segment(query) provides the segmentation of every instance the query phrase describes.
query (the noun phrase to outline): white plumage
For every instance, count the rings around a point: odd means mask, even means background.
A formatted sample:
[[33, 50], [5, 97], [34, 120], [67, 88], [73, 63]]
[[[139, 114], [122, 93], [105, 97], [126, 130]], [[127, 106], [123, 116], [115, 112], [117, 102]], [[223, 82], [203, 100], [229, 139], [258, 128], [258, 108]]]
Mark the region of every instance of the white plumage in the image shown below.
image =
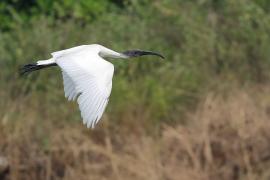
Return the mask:
[[95, 45], [91, 45], [87, 46], [81, 46], [65, 50], [52, 53], [54, 59], [56, 64], [61, 68], [63, 77], [65, 96], [69, 100], [75, 100], [78, 95], [77, 103], [78, 102], [81, 113], [83, 119], [83, 123], [87, 125], [87, 127], [93, 127], [100, 119], [105, 109], [108, 102], [112, 87], [112, 81], [114, 69], [114, 66], [109, 62], [100, 57], [99, 54], [101, 46]]
[[25, 65], [22, 69], [22, 74], [41, 69], [46, 67], [58, 65], [62, 71], [63, 80], [65, 96], [68, 100], [77, 100], [83, 121], [87, 126], [93, 128], [100, 119], [108, 103], [112, 87], [112, 81], [114, 70], [113, 64], [103, 59], [107, 57], [116, 58], [123, 58], [136, 57], [144, 55], [156, 55], [162, 57], [161, 55], [153, 52], [136, 50], [128, 51], [121, 53], [113, 51], [101, 45], [94, 44], [92, 45], [84, 45], [52, 53], [52, 59], [37, 61], [37, 64], [31, 64]]

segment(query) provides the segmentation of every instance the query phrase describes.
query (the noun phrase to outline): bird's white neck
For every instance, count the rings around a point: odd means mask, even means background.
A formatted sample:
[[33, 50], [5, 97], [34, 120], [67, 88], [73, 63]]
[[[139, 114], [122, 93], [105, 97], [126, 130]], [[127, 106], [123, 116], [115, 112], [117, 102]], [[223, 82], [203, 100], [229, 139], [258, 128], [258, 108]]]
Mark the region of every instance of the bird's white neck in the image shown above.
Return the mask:
[[123, 59], [129, 58], [129, 57], [121, 53], [119, 53], [117, 52], [107, 48], [103, 46], [100, 46], [99, 56], [100, 55], [102, 57], [107, 58], [105, 57], [110, 58], [125, 58]]

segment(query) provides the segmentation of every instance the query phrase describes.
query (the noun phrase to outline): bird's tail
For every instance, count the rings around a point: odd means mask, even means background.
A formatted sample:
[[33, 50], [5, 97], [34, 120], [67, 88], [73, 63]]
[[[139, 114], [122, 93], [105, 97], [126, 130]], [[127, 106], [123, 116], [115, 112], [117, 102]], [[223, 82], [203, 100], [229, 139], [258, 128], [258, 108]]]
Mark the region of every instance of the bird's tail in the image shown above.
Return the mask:
[[30, 74], [28, 73], [35, 71], [49, 67], [53, 66], [57, 66], [57, 65], [53, 59], [48, 59], [50, 60], [44, 60], [38, 61], [35, 63], [25, 64], [27, 65], [22, 66], [19, 70], [20, 75]]

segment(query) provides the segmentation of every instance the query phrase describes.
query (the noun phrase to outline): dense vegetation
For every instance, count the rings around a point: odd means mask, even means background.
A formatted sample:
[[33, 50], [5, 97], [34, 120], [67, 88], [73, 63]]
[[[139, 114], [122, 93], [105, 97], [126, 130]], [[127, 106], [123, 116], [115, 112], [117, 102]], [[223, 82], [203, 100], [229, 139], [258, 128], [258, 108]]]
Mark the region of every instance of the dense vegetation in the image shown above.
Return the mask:
[[[264, 110], [268, 110], [262, 99], [270, 99], [265, 91], [270, 78], [270, 0], [164, 0], [76, 0], [1, 0], [0, 5], [0, 76], [0, 116], [2, 120], [3, 137], [8, 137], [12, 134], [16, 134], [28, 143], [28, 139], [33, 133], [33, 144], [38, 144], [39, 150], [44, 153], [49, 149], [53, 138], [47, 133], [74, 124], [82, 129], [80, 114], [75, 103], [67, 103], [64, 97], [61, 75], [59, 69], [55, 68], [46, 71], [36, 72], [29, 76], [21, 78], [18, 74], [18, 68], [23, 64], [42, 59], [49, 58], [51, 52], [83, 44], [98, 43], [118, 51], [137, 48], [158, 51], [166, 57], [164, 61], [151, 57], [146, 57], [130, 61], [118, 60], [111, 61], [115, 66], [115, 73], [111, 98], [104, 117], [95, 131], [91, 134], [91, 138], [101, 139], [109, 135], [116, 134], [113, 141], [117, 145], [117, 140], [126, 145], [129, 139], [118, 139], [117, 134], [124, 134], [130, 132], [141, 134], [140, 138], [145, 138], [144, 133], [154, 138], [163, 133], [162, 127], [169, 125], [178, 125], [183, 126], [191, 121], [196, 123], [201, 120], [199, 116], [190, 118], [190, 114], [196, 112], [199, 107], [211, 93], [220, 100], [231, 96], [237, 100], [237, 96], [231, 94], [232, 89], [252, 89], [252, 92], [243, 92], [247, 97], [263, 92], [263, 98], [251, 100], [251, 106], [262, 103]], [[30, 126], [22, 134], [18, 133], [26, 124]], [[263, 116], [265, 120], [269, 114], [258, 109]], [[88, 137], [88, 131], [78, 135]], [[241, 105], [241, 98], [235, 103]], [[10, 143], [6, 140], [1, 146]], [[12, 148], [15, 141], [10, 141]], [[213, 103], [217, 106], [223, 103]], [[196, 143], [190, 146], [196, 147]], [[247, 172], [244, 168], [242, 173]], [[262, 116], [258, 115], [255, 119]], [[221, 117], [216, 119], [225, 119]]]
[[100, 43], [113, 49], [121, 51], [134, 48], [148, 49], [161, 52], [167, 57], [165, 62], [150, 58], [127, 62], [121, 61], [115, 61], [116, 69], [113, 92], [108, 112], [119, 114], [123, 107], [129, 107], [134, 110], [139, 107], [148, 110], [152, 119], [169, 120], [178, 120], [182, 110], [188, 105], [193, 105], [206, 88], [216, 86], [216, 82], [224, 81], [223, 84], [237, 82], [243, 84], [264, 82], [269, 79], [270, 15], [268, 10], [270, 6], [269, 1], [230, 0], [226, 1], [219, 0], [207, 1], [146, 1], [109, 1], [105, 0], [99, 1], [17, 1], [7, 0], [1, 2], [2, 12], [0, 17], [5, 23], [1, 23], [2, 32], [0, 38], [1, 67], [6, 67], [1, 70], [1, 84], [4, 88], [7, 82], [17, 82], [10, 85], [8, 92], [13, 96], [35, 93], [45, 94], [49, 91], [54, 101], [63, 100], [61, 96], [62, 88], [60, 84], [61, 78], [55, 70], [35, 74], [29, 77], [28, 81], [17, 77], [17, 69], [22, 64], [40, 59], [49, 58], [49, 53], [60, 49], [82, 44]]

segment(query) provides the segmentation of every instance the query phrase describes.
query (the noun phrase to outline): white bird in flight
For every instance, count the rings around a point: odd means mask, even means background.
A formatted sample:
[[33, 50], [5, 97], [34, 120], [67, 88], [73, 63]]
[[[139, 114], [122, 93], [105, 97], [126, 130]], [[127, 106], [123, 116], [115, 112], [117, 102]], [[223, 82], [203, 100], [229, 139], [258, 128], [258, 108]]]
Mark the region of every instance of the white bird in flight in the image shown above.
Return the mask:
[[87, 126], [93, 128], [100, 119], [108, 102], [112, 87], [112, 81], [114, 70], [114, 65], [103, 58], [122, 58], [124, 59], [146, 55], [154, 55], [163, 58], [163, 56], [156, 52], [137, 50], [131, 50], [120, 53], [116, 52], [101, 45], [95, 44], [90, 45], [83, 45], [51, 53], [52, 58], [45, 60], [41, 60], [34, 63], [24, 65], [20, 70], [21, 75], [34, 71], [53, 66], [59, 66], [62, 71], [63, 80], [65, 96], [68, 100], [77, 100], [83, 121]]

